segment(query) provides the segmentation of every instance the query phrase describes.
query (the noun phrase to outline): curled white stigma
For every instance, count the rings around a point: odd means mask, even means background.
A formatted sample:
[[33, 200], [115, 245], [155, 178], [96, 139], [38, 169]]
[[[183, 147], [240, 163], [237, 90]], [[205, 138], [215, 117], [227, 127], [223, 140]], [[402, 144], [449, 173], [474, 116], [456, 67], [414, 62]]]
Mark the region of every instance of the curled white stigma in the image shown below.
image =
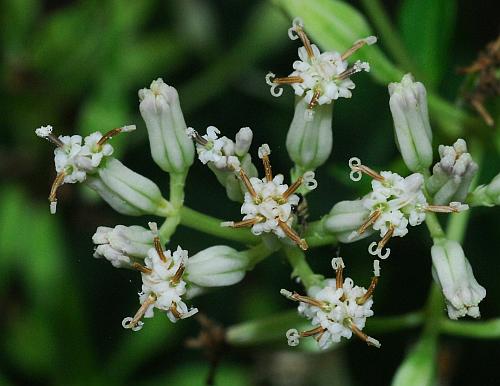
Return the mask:
[[189, 137], [193, 138], [195, 137], [197, 132], [196, 131], [194, 128], [190, 127], [188, 127], [185, 132], [186, 132], [186, 133]]
[[281, 96], [283, 93], [283, 88], [279, 87], [279, 85], [273, 82], [274, 77], [275, 79], [275, 74], [271, 72], [269, 72], [266, 76], [265, 78], [266, 82], [271, 88], [270, 87], [270, 92], [272, 96], [277, 97]]
[[131, 317], [127, 317], [122, 320], [122, 327], [126, 329], [130, 329], [133, 331], [137, 331], [141, 330], [144, 324], [142, 321], [138, 321], [136, 325], [134, 326], [130, 325], [133, 320], [133, 318]]
[[222, 227], [233, 227], [234, 225], [234, 221], [224, 221], [226, 222], [221, 222], [220, 225]]
[[368, 345], [371, 345], [377, 348], [380, 348], [381, 346], [380, 342], [378, 340], [371, 337], [368, 337], [366, 341]]
[[299, 344], [300, 336], [298, 330], [294, 329], [290, 329], [286, 332], [286, 336], [288, 341], [288, 345], [292, 347], [294, 347], [298, 345]]
[[294, 294], [290, 291], [285, 289], [281, 289], [280, 292], [280, 294], [291, 300], [294, 300], [293, 295]]
[[268, 144], [264, 144], [258, 148], [258, 157], [261, 159], [265, 157], [265, 156], [269, 156], [271, 153], [271, 152], [270, 148]]
[[382, 255], [382, 249], [380, 249], [378, 248], [378, 244], [377, 242], [373, 242], [369, 245], [368, 250], [368, 251], [371, 255], [376, 256], [377, 256], [381, 259], [385, 259], [389, 257], [390, 253], [390, 248], [385, 248], [385, 251]]
[[35, 129], [35, 131], [36, 135], [42, 138], [45, 138], [52, 134], [53, 128], [51, 125], [46, 125], [48, 126], [43, 126], [39, 128]]
[[345, 265], [342, 258], [340, 257], [335, 257], [337, 258], [333, 258], [331, 262], [332, 268], [336, 271], [341, 268], [345, 268]]
[[373, 266], [374, 270], [374, 276], [379, 277], [380, 277], [380, 260], [374, 260]]
[[308, 171], [304, 173], [303, 178], [303, 183], [306, 188], [311, 191], [317, 188], [318, 184], [314, 177], [315, 177], [315, 173], [312, 171]]
[[350, 175], [349, 175], [351, 180], [356, 182], [361, 180], [362, 176], [362, 172], [358, 170], [355, 170], [355, 168], [361, 165], [361, 160], [357, 157], [353, 157], [349, 159], [349, 166], [351, 169]]
[[185, 313], [180, 316], [181, 319], [185, 319], [194, 315], [199, 312], [197, 308], [192, 308], [187, 312]]
[[296, 40], [300, 38], [296, 32], [296, 29], [297, 27], [302, 28], [304, 27], [304, 24], [302, 19], [298, 17], [297, 17], [293, 19], [292, 24], [292, 28], [291, 26], [288, 30], [288, 35], [291, 40]]

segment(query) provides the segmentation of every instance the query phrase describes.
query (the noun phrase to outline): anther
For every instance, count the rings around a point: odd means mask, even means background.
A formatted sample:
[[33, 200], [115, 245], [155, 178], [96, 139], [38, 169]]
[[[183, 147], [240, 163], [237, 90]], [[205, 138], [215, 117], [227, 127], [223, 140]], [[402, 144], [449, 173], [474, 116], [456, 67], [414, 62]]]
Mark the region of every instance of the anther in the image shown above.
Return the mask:
[[391, 224], [389, 228], [377, 245], [377, 249], [381, 250], [387, 243], [393, 235], [394, 233], [395, 228], [394, 225]]
[[175, 286], [176, 285], [178, 284], [181, 279], [183, 274], [185, 270], [185, 266], [182, 264], [181, 264], [173, 277], [171, 278], [170, 283]]
[[205, 146], [208, 144], [208, 141], [200, 135], [199, 134], [198, 132], [191, 127], [190, 127], [186, 129], [186, 134], [190, 137], [198, 144]]
[[240, 169], [239, 173], [240, 179], [241, 179], [250, 195], [254, 198], [254, 200], [258, 198], [257, 194], [254, 189], [250, 181], [248, 176], [244, 170], [242, 169]]
[[298, 177], [296, 181], [290, 186], [287, 189], [282, 195], [283, 199], [286, 200], [301, 186], [303, 181], [303, 177], [301, 176], [299, 177]]
[[321, 90], [317, 89], [314, 93], [308, 105], [307, 109], [311, 110], [312, 109], [318, 104], [318, 101], [321, 95]]
[[372, 225], [376, 222], [381, 215], [383, 213], [378, 208], [377, 210], [373, 212], [363, 224], [358, 228], [357, 233], [357, 234], [361, 235], [362, 234]]
[[152, 273], [152, 269], [151, 269], [140, 264], [140, 263], [135, 262], [132, 264], [132, 268], [136, 269], [138, 271], [146, 274], [150, 274]]
[[150, 306], [154, 304], [156, 300], [156, 296], [152, 294], [149, 294], [149, 295], [136, 313], [132, 319], [128, 318], [126, 318], [122, 321], [122, 325], [124, 328], [131, 329], [135, 331], [137, 330], [133, 329], [139, 324], [142, 318], [147, 311]]
[[181, 319], [182, 315], [179, 311], [178, 312], [177, 306], [175, 302], [173, 302], [169, 309], [169, 311], [173, 314], [176, 319]]
[[278, 225], [283, 231], [286, 235], [288, 237], [299, 246], [302, 250], [306, 250], [308, 249], [308, 245], [305, 239], [301, 239], [299, 235], [288, 226], [288, 224], [282, 221], [278, 221]]
[[266, 180], [270, 183], [273, 179], [271, 163], [270, 164], [269, 156], [271, 152], [269, 147], [267, 144], [263, 144], [258, 150], [258, 155], [262, 160], [265, 172]]
[[380, 343], [375, 339], [370, 337], [366, 334], [361, 331], [355, 324], [351, 322], [349, 327], [353, 332], [354, 334], [364, 341], [369, 345], [376, 346], [374, 347], [380, 348]]
[[128, 132], [132, 131], [136, 129], [136, 125], [127, 125], [129, 126], [125, 126], [118, 128], [113, 129], [109, 131], [102, 136], [97, 143], [98, 147], [103, 145], [110, 139], [116, 135], [122, 132]]
[[378, 282], [378, 276], [373, 276], [369, 287], [364, 295], [356, 299], [356, 303], [359, 305], [363, 305], [370, 297], [372, 297], [374, 291]]
[[345, 60], [355, 53], [358, 50], [362, 47], [366, 45], [371, 45], [375, 43], [376, 43], [377, 39], [375, 36], [370, 36], [364, 39], [361, 39], [355, 42], [352, 47], [351, 47], [342, 54], [341, 57], [342, 60]]

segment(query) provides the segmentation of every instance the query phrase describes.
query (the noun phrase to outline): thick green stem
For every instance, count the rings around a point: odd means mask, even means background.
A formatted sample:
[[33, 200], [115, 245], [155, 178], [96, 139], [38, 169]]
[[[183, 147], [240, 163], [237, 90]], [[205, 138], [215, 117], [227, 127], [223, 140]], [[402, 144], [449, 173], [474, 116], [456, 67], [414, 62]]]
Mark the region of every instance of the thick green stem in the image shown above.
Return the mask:
[[244, 251], [241, 251], [240, 254], [247, 256], [249, 260], [248, 267], [247, 269], [249, 270], [253, 269], [255, 265], [269, 256], [275, 252], [279, 249], [269, 245], [268, 243], [262, 242]]
[[418, 78], [419, 74], [396, 30], [390, 20], [384, 8], [379, 0], [362, 0], [361, 2], [364, 9], [371, 19], [380, 35], [383, 43], [393, 57], [404, 70], [413, 72]]
[[237, 229], [222, 227], [220, 225], [223, 220], [218, 219], [196, 211], [187, 207], [183, 206], [180, 211], [181, 219], [181, 224], [204, 233], [225, 239], [240, 242], [246, 244], [258, 244], [259, 238], [251, 233], [248, 229]]
[[324, 232], [323, 224], [321, 220], [319, 220], [307, 224], [307, 229], [305, 237], [310, 248], [317, 247], [325, 245], [337, 245], [337, 240], [335, 236]]
[[368, 321], [366, 327], [367, 332], [371, 334], [376, 334], [388, 332], [392, 332], [406, 329], [418, 327], [422, 324], [424, 320], [424, 316], [423, 312], [414, 312], [410, 313], [401, 315], [384, 317], [371, 317]]
[[295, 246], [285, 246], [283, 249], [285, 253], [286, 257], [293, 269], [292, 273], [292, 277], [298, 277], [301, 281], [306, 289], [309, 289], [310, 287], [320, 285], [322, 281], [323, 276], [315, 274], [307, 262], [305, 256], [304, 252]]
[[430, 212], [426, 214], [426, 218], [425, 221], [428, 229], [434, 241], [436, 241], [445, 237], [445, 233], [441, 226], [435, 213]]
[[184, 189], [187, 173], [183, 174], [170, 174], [170, 194], [169, 201], [171, 208], [170, 213], [160, 228], [159, 232], [163, 242], [168, 243], [172, 235], [174, 234], [177, 227], [180, 222], [180, 211], [184, 202]]

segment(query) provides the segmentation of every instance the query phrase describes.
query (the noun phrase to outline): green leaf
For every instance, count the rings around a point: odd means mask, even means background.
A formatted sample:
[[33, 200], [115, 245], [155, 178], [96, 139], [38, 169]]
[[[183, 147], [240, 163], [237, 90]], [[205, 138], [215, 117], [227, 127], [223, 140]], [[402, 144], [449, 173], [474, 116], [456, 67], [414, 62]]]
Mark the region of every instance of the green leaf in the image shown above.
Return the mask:
[[[300, 17], [304, 22], [307, 33], [325, 50], [334, 50], [342, 52], [351, 47], [355, 41], [374, 34], [363, 15], [350, 5], [341, 1], [321, 0], [273, 0], [289, 14], [291, 20], [295, 17]], [[371, 73], [376, 80], [383, 83], [399, 80], [403, 74], [389, 61], [385, 55], [377, 46], [375, 45], [361, 48], [353, 58], [369, 61], [371, 68]]]
[[405, 359], [398, 369], [394, 377], [391, 386], [406, 386], [410, 385], [415, 386], [430, 386], [434, 385], [436, 365], [437, 343], [437, 335], [432, 333], [430, 334], [425, 334], [410, 351]]
[[402, 3], [399, 15], [399, 23], [402, 34], [403, 40], [408, 50], [412, 55], [420, 68], [421, 72], [426, 75], [427, 85], [433, 86], [437, 86], [444, 73], [448, 68], [447, 63], [449, 48], [456, 21], [456, 4], [455, 0], [406, 0]]

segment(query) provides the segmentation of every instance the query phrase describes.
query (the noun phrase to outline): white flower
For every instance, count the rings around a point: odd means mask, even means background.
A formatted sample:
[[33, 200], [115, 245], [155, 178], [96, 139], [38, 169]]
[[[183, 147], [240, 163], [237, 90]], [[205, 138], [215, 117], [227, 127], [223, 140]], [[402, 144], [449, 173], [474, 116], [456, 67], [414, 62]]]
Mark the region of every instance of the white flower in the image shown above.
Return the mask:
[[325, 349], [330, 347], [333, 343], [338, 342], [343, 338], [350, 339], [354, 333], [370, 345], [379, 347], [381, 343], [361, 332], [366, 323], [366, 319], [374, 314], [371, 308], [373, 304], [372, 294], [381, 271], [377, 259], [374, 264], [374, 276], [369, 290], [359, 286], [355, 286], [351, 278], [342, 279], [344, 264], [341, 258], [334, 258], [331, 263], [338, 273], [336, 279], [325, 279], [323, 288], [312, 292], [311, 296], [303, 296], [281, 289], [282, 294], [291, 299], [299, 302], [298, 310], [300, 314], [309, 319], [314, 327], [312, 330], [299, 333], [295, 330], [288, 330], [287, 335], [290, 346], [298, 345], [298, 337], [315, 336], [320, 348]]
[[368, 249], [371, 254], [386, 259], [390, 253], [389, 247], [382, 255], [382, 250], [391, 237], [404, 237], [408, 232], [408, 225], [418, 226], [425, 220], [427, 211], [446, 213], [459, 212], [468, 209], [468, 205], [457, 202], [450, 202], [447, 206], [437, 205], [429, 205], [424, 194], [424, 176], [418, 172], [404, 178], [396, 173], [385, 171], [379, 173], [362, 164], [359, 158], [354, 157], [349, 160], [351, 171], [350, 176], [353, 181], [360, 181], [363, 172], [372, 178], [372, 192], [366, 195], [362, 200], [363, 207], [369, 210], [368, 218], [357, 230], [352, 232], [349, 238], [356, 239], [370, 227], [374, 230], [379, 231], [381, 239], [378, 243], [372, 242]]
[[293, 87], [296, 95], [305, 96], [305, 100], [311, 108], [317, 105], [328, 104], [341, 97], [348, 98], [352, 96], [351, 90], [356, 87], [349, 77], [354, 74], [361, 71], [369, 71], [369, 63], [357, 61], [352, 67], [348, 67], [347, 59], [356, 51], [366, 44], [370, 45], [375, 43], [377, 39], [372, 36], [355, 42], [353, 46], [342, 54], [334, 51], [321, 53], [319, 49], [315, 44], [311, 44], [303, 29], [303, 23], [295, 19], [288, 35], [294, 40], [300, 38], [304, 46], [298, 49], [299, 59], [293, 63], [293, 72], [286, 78], [276, 78], [273, 73], [266, 74], [266, 83], [271, 86], [271, 95], [276, 96], [282, 95], [282, 89], [277, 89], [278, 85], [289, 84]]
[[244, 196], [244, 200], [241, 210], [241, 214], [244, 214], [243, 220], [239, 222], [223, 222], [221, 226], [240, 227], [251, 227], [251, 231], [256, 235], [272, 232], [281, 238], [288, 237], [303, 249], [307, 250], [307, 244], [305, 240], [300, 238], [298, 234], [292, 229], [294, 218], [292, 211], [292, 207], [298, 205], [300, 197], [293, 193], [304, 183], [305, 188], [311, 190], [317, 187], [317, 183], [312, 172], [307, 172], [296, 180], [291, 186], [283, 183], [284, 179], [283, 175], [279, 174], [273, 177], [272, 170], [269, 158], [271, 151], [268, 145], [264, 144], [258, 150], [258, 155], [262, 160], [265, 172], [265, 177], [261, 179], [254, 177], [249, 178], [243, 169], [239, 169], [239, 175], [247, 190]]
[[113, 152], [113, 148], [110, 144], [106, 143], [109, 139], [121, 132], [129, 132], [135, 130], [135, 126], [131, 125], [125, 126], [111, 130], [103, 135], [99, 132], [95, 132], [91, 134], [83, 139], [81, 135], [63, 136], [56, 137], [52, 132], [52, 126], [43, 126], [35, 130], [36, 135], [40, 137], [45, 138], [52, 142], [57, 146], [54, 152], [54, 160], [57, 176], [53, 184], [49, 198], [50, 203], [51, 213], [55, 213], [57, 201], [56, 196], [57, 189], [62, 185], [66, 183], [73, 183], [82, 182], [86, 180], [88, 174], [94, 174], [97, 170], [105, 157], [109, 157]]
[[[150, 318], [154, 316], [154, 308], [165, 311], [168, 317], [172, 322], [189, 317], [195, 314], [198, 310], [194, 308], [189, 309], [182, 299], [182, 296], [186, 294], [186, 283], [182, 278], [188, 259], [188, 252], [179, 246], [173, 253], [170, 250], [164, 251], [157, 235], [154, 240], [155, 247], [150, 249], [144, 261], [145, 266], [138, 268], [141, 272], [142, 280], [142, 291], [139, 295], [141, 307], [133, 318], [125, 318], [122, 324], [125, 328], [135, 329], [142, 326], [141, 317]], [[150, 223], [151, 230], [155, 233], [158, 231], [155, 223]]]
[[96, 232], [92, 237], [92, 241], [97, 245], [94, 255], [95, 258], [106, 258], [115, 268], [132, 268], [135, 258], [142, 259], [146, 256], [153, 245], [153, 236], [152, 232], [140, 226], [130, 226], [118, 225], [113, 228], [101, 226], [97, 228]]

